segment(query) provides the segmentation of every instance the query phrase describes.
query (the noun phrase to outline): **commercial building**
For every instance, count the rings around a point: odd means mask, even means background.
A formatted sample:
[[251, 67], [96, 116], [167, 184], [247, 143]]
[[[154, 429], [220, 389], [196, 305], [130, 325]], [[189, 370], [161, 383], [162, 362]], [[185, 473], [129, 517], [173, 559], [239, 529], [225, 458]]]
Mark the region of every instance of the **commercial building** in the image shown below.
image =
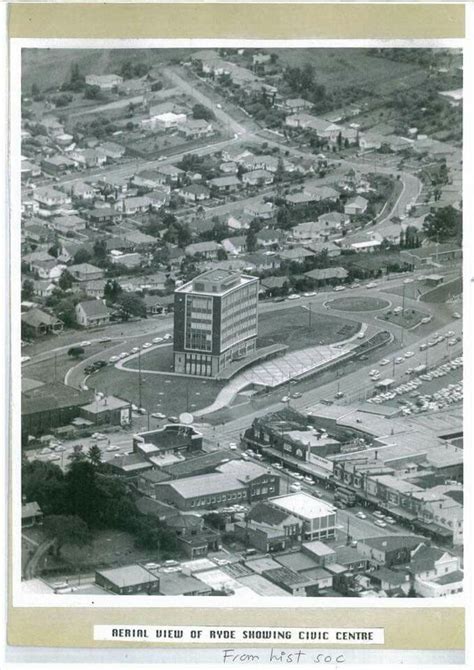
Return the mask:
[[302, 540], [307, 541], [332, 538], [335, 537], [336, 527], [336, 509], [331, 505], [322, 500], [303, 492], [301, 492], [269, 499], [268, 503], [279, 509], [289, 512], [290, 514], [303, 522], [302, 531]]
[[155, 594], [159, 592], [160, 581], [159, 577], [153, 574], [140, 565], [130, 565], [108, 570], [96, 571], [95, 576], [95, 583], [106, 590], [118, 595]]
[[209, 377], [214, 377], [231, 363], [256, 351], [256, 346], [258, 315], [257, 311], [258, 299], [258, 278], [226, 270], [210, 270], [175, 290], [174, 327], [174, 364], [175, 372]]
[[95, 400], [81, 408], [80, 415], [85, 419], [96, 425], [105, 425], [103, 424], [128, 426], [131, 422], [131, 405], [129, 401], [110, 395], [111, 396], [100, 397], [96, 396]]

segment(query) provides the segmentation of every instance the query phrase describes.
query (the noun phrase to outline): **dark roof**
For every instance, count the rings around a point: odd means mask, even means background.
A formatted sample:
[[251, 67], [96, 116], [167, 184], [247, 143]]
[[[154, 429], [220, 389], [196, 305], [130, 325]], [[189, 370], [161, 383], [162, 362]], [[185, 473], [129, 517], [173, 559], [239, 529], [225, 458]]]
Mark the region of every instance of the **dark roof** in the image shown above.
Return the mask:
[[78, 390], [58, 382], [54, 382], [22, 392], [22, 415], [26, 415], [49, 411], [64, 407], [76, 406], [79, 407], [86, 405], [93, 399], [94, 393], [90, 390], [86, 391]]
[[265, 523], [269, 525], [277, 525], [281, 523], [290, 516], [287, 512], [273, 507], [264, 502], [257, 504], [254, 508], [249, 511], [248, 518], [251, 520]]
[[307, 585], [311, 583], [311, 580], [285, 567], [281, 567], [263, 571], [263, 576], [268, 577], [272, 581], [278, 584], [286, 585], [290, 586]]
[[224, 462], [236, 458], [232, 451], [221, 450], [214, 452], [208, 453], [190, 458], [182, 462], [173, 464], [165, 468], [168, 474], [175, 478], [190, 476], [205, 469], [211, 468], [213, 469]]
[[158, 483], [163, 481], [167, 481], [170, 478], [168, 474], [161, 470], [151, 469], [153, 470], [148, 470], [140, 474], [140, 477], [145, 479], [153, 483]]
[[84, 301], [78, 304], [84, 311], [88, 318], [95, 317], [109, 316], [110, 312], [109, 310], [101, 300], [90, 300], [88, 301]]
[[156, 500], [143, 496], [136, 501], [136, 506], [139, 511], [144, 514], [157, 517], [163, 519], [167, 518], [169, 516], [176, 516], [176, 510]]
[[459, 504], [463, 505], [463, 490], [455, 489], [446, 492], [445, 494], [448, 498], [449, 497]]
[[47, 313], [37, 308], [34, 308], [21, 315], [21, 321], [35, 328], [43, 324], [48, 326], [57, 324], [62, 323], [58, 318]]
[[365, 538], [359, 542], [366, 544], [372, 548], [386, 552], [395, 551], [406, 548], [412, 550], [416, 548], [420, 544], [425, 542], [425, 538], [420, 536], [408, 535], [392, 535], [390, 536], [386, 536], [369, 538]]
[[464, 577], [464, 573], [460, 570], [457, 570], [442, 576], [436, 580], [436, 584], [437, 583], [442, 585], [462, 581]]
[[408, 581], [406, 572], [396, 571], [390, 569], [385, 567], [379, 567], [376, 571], [372, 573], [371, 578], [377, 580], [388, 582], [393, 586], [397, 586]]

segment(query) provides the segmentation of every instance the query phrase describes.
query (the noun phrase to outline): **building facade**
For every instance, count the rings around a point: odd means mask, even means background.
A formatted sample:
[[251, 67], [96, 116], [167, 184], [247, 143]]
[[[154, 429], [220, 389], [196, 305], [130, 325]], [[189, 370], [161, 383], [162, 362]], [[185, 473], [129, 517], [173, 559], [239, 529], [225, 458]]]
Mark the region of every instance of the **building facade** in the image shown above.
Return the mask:
[[258, 278], [226, 270], [210, 270], [175, 290], [174, 327], [174, 366], [175, 372], [199, 376], [214, 377], [232, 362], [255, 352], [258, 320]]

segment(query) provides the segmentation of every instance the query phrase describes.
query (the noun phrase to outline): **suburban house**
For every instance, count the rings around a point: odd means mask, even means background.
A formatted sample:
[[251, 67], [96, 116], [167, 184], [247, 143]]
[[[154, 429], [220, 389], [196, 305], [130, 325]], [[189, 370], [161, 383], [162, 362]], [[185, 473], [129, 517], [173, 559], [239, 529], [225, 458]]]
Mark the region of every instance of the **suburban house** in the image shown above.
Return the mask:
[[193, 184], [181, 188], [180, 194], [186, 201], [193, 202], [201, 201], [206, 200], [210, 198], [210, 193], [209, 189], [204, 186], [197, 184]]
[[217, 259], [219, 251], [223, 249], [222, 245], [214, 241], [207, 242], [202, 242], [191, 244], [185, 247], [185, 254], [188, 256], [202, 255], [204, 258], [211, 259]]
[[160, 577], [137, 564], [104, 570], [96, 571], [95, 576], [95, 584], [107, 591], [119, 595], [134, 595], [140, 594], [149, 595], [159, 593]]
[[274, 216], [275, 212], [275, 207], [273, 203], [269, 202], [260, 202], [256, 203], [249, 203], [245, 206], [244, 213], [245, 214], [253, 218], [263, 219], [265, 220], [270, 219]]
[[95, 86], [99, 87], [103, 91], [110, 91], [117, 87], [123, 83], [123, 79], [121, 76], [114, 74], [105, 74], [101, 75], [91, 74], [87, 74], [85, 80], [87, 86]]
[[365, 213], [367, 209], [368, 205], [368, 201], [361, 196], [357, 196], [350, 200], [345, 204], [344, 209], [345, 214], [352, 215], [360, 215]]
[[78, 303], [75, 308], [76, 320], [79, 325], [86, 328], [90, 328], [108, 324], [110, 319], [110, 311], [101, 300], [97, 299], [89, 300]]
[[56, 317], [44, 311], [37, 308], [34, 308], [21, 315], [21, 325], [26, 337], [30, 336], [35, 337], [43, 336], [51, 333], [56, 334], [63, 330], [63, 322]]
[[114, 142], [103, 142], [99, 147], [101, 153], [105, 155], [108, 160], [118, 160], [123, 157], [126, 151], [125, 147], [121, 145]]
[[92, 200], [96, 195], [95, 188], [91, 185], [84, 182], [76, 181], [69, 184], [62, 184], [60, 188], [66, 193], [71, 196], [77, 198], [84, 200]]
[[305, 276], [313, 280], [316, 286], [323, 286], [327, 284], [337, 284], [342, 282], [348, 277], [348, 271], [341, 267], [331, 267], [327, 268], [315, 269], [305, 273]]
[[42, 523], [43, 519], [43, 513], [37, 501], [22, 503], [21, 514], [21, 520], [23, 528], [27, 527], [31, 527]]
[[89, 263], [80, 263], [82, 264], [73, 265], [68, 268], [69, 273], [71, 274], [76, 281], [81, 282], [102, 279], [104, 275], [104, 270]]
[[86, 221], [82, 218], [74, 214], [70, 214], [68, 215], [54, 217], [51, 221], [51, 227], [59, 233], [67, 236], [70, 235], [74, 235], [78, 231], [86, 230]]
[[213, 124], [203, 119], [188, 119], [179, 126], [179, 134], [183, 135], [187, 139], [194, 139], [211, 136], [214, 133]]
[[52, 187], [46, 186], [34, 190], [32, 198], [37, 201], [41, 207], [51, 211], [56, 210], [71, 204], [71, 198], [66, 194]]
[[236, 237], [225, 238], [221, 243], [226, 252], [235, 255], [246, 252], [247, 246], [247, 240], [246, 236], [234, 236]]
[[242, 176], [242, 183], [246, 185], [253, 186], [262, 186], [272, 184], [274, 180], [274, 177], [272, 173], [264, 169], [258, 169], [248, 172], [244, 173]]
[[226, 176], [222, 177], [211, 178], [208, 182], [208, 184], [211, 189], [214, 187], [218, 192], [222, 193], [226, 193], [234, 191], [242, 186], [241, 181], [235, 176]]
[[162, 165], [156, 170], [161, 180], [161, 184], [174, 185], [178, 183], [179, 179], [183, 177], [185, 173], [183, 170], [173, 165]]

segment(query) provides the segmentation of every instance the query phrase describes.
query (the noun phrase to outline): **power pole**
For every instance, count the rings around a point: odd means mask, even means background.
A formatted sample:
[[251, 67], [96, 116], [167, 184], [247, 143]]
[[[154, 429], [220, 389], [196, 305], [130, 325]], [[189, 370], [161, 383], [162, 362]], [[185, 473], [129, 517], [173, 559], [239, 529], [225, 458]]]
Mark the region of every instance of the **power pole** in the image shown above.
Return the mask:
[[141, 364], [141, 351], [139, 351], [138, 358], [138, 367], [139, 365], [138, 374], [138, 403], [140, 409], [142, 405], [142, 385]]

